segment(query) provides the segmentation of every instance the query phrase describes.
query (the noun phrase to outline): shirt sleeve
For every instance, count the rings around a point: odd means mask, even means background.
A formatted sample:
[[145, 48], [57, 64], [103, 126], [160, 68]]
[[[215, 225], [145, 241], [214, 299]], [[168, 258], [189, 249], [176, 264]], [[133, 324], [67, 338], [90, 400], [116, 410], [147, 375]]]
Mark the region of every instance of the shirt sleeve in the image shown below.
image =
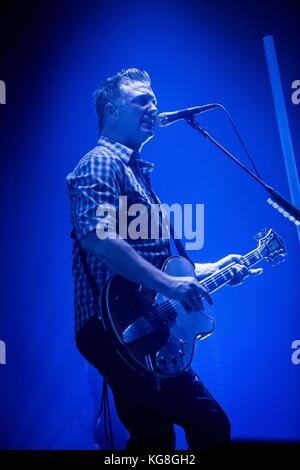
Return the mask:
[[97, 229], [99, 223], [104, 223], [109, 231], [116, 230], [117, 217], [122, 184], [122, 171], [121, 167], [122, 163], [117, 161], [115, 157], [106, 154], [88, 157], [67, 177], [67, 183], [71, 205], [71, 219], [74, 230], [79, 241], [84, 238], [91, 232]]

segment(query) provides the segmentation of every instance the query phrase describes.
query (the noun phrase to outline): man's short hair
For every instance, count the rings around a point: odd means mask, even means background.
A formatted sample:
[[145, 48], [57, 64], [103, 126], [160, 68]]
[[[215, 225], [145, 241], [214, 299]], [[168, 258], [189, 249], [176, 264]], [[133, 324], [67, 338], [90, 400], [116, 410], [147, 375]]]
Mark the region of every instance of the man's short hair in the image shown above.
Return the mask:
[[129, 68], [122, 70], [113, 76], [106, 79], [101, 87], [97, 89], [94, 93], [94, 101], [98, 118], [99, 134], [101, 134], [104, 124], [105, 110], [106, 104], [110, 102], [111, 99], [117, 97], [120, 92], [120, 86], [123, 84], [127, 84], [134, 81], [144, 82], [149, 88], [151, 85], [150, 77], [146, 71], [142, 71], [136, 68]]

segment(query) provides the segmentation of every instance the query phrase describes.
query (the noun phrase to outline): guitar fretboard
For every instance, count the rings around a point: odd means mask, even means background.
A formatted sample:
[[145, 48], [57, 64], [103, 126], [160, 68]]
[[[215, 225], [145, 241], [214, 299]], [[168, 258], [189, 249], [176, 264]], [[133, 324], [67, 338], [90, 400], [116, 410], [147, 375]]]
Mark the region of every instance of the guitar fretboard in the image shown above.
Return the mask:
[[[166, 300], [159, 304], [156, 304], [152, 310], [145, 315], [150, 320], [174, 320], [176, 317], [178, 308], [184, 309], [182, 302], [174, 300]], [[232, 264], [227, 266], [216, 273], [209, 276], [199, 282], [210, 294], [214, 292], [231, 281], [236, 274], [232, 268], [235, 263]], [[259, 248], [257, 248], [242, 257], [244, 264], [249, 268], [253, 266], [263, 259]]]
[[[214, 292], [231, 281], [235, 275], [233, 268], [232, 270], [234, 264], [227, 266], [219, 271], [205, 278], [204, 280], [200, 281], [200, 285], [204, 287], [210, 294]], [[263, 257], [260, 252], [259, 248], [257, 248], [242, 257], [245, 265], [250, 268], [260, 261]]]

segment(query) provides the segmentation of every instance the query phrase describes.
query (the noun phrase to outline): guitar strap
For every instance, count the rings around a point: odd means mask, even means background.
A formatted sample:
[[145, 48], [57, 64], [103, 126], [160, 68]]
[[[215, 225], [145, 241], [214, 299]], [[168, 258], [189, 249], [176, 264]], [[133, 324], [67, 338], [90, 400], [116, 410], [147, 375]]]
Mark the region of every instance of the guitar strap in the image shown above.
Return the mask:
[[180, 256], [184, 257], [195, 267], [194, 263], [188, 255], [182, 243], [179, 238], [176, 238], [176, 233], [175, 233], [173, 225], [170, 223], [170, 230], [171, 236], [173, 240], [177, 250]]
[[[146, 178], [141, 168], [140, 163], [140, 158], [132, 158], [131, 167], [135, 174], [138, 178], [140, 177], [143, 183], [148, 190], [154, 202], [161, 207], [161, 203], [159, 199], [153, 190], [151, 183], [150, 178]], [[174, 242], [176, 248], [179, 255], [185, 258], [195, 267], [194, 263], [188, 255], [182, 243], [175, 233], [174, 228], [169, 219], [170, 229], [170, 234]], [[134, 157], [135, 151], [132, 157]]]

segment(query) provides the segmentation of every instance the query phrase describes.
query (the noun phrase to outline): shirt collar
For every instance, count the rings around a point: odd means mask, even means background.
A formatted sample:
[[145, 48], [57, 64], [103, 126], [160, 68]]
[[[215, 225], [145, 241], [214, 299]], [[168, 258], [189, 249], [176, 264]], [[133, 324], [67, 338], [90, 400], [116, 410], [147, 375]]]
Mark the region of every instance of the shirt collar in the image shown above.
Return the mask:
[[113, 153], [117, 154], [126, 165], [134, 161], [138, 161], [143, 173], [148, 173], [152, 172], [154, 168], [154, 164], [150, 162], [140, 159], [140, 153], [131, 149], [120, 143], [112, 139], [105, 136], [100, 136], [98, 141], [98, 145], [102, 145], [110, 149]]
[[125, 164], [129, 164], [130, 159], [132, 155], [134, 152], [133, 150], [118, 142], [112, 139], [105, 136], [100, 136], [99, 140], [98, 141], [98, 145], [102, 145], [108, 148], [109, 149], [123, 160]]

